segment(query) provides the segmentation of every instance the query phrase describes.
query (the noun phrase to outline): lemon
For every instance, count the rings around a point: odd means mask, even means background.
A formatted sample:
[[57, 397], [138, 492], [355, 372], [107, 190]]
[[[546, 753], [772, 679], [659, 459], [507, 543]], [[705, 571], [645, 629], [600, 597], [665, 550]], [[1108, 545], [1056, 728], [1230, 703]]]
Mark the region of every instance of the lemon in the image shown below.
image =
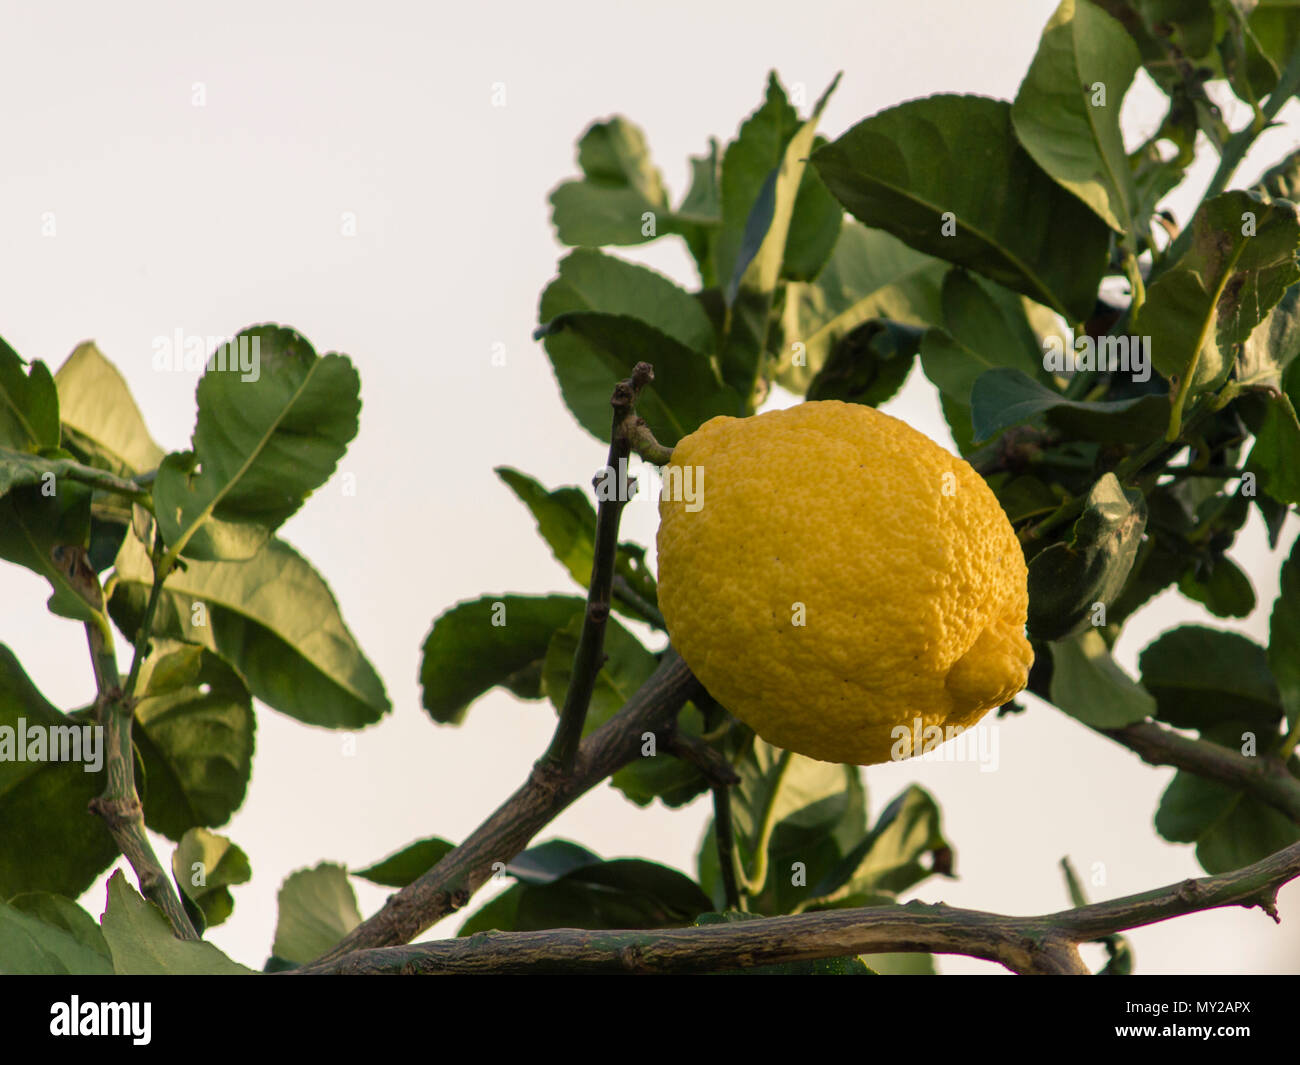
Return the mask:
[[745, 418], [715, 417], [679, 442], [664, 473], [658, 537], [659, 600], [672, 644], [712, 695], [771, 744], [818, 759], [867, 765], [920, 753], [972, 724], [1024, 688], [1033, 656], [1024, 634], [1027, 609], [1027, 569], [1019, 543], [996, 497], [974, 469], [905, 423], [867, 406], [831, 401], [814, 401]]

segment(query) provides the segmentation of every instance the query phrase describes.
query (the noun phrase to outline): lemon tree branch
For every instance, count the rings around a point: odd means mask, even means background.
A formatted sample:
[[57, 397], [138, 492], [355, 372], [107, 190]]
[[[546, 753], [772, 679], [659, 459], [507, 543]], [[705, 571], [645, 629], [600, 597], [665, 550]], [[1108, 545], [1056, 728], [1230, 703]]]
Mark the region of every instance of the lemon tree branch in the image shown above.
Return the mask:
[[[135, 872], [142, 894], [156, 904], [166, 917], [177, 937], [191, 941], [199, 938], [168, 875], [155, 854], [146, 834], [142, 807], [135, 781], [132, 730], [135, 700], [129, 687], [122, 686], [111, 630], [88, 622], [85, 626], [98, 694], [95, 703], [96, 720], [103, 730], [105, 757], [105, 789], [89, 803], [89, 811], [101, 818], [119, 850]], [[102, 589], [83, 552], [75, 565], [83, 585], [102, 603]], [[140, 644], [131, 673], [132, 685], [138, 673]], [[148, 618], [140, 630], [146, 634]]]
[[1036, 917], [1017, 917], [917, 902], [899, 906], [844, 909], [679, 929], [644, 931], [593, 931], [566, 929], [531, 932], [483, 932], [469, 937], [380, 950], [359, 951], [330, 964], [316, 964], [298, 972], [450, 974], [457, 973], [647, 973], [702, 972], [866, 954], [922, 952], [965, 955], [994, 961], [1019, 974], [1087, 974], [1078, 950], [1079, 944], [1184, 915], [1227, 906], [1259, 907], [1276, 920], [1276, 896], [1281, 886], [1300, 876], [1299, 842], [1245, 868], [1223, 875], [1187, 880], [1138, 895]]
[[699, 684], [679, 656], [669, 648], [654, 673], [615, 716], [579, 744], [571, 773], [561, 774], [539, 761], [526, 782], [465, 840], [419, 878], [389, 898], [385, 905], [319, 960], [324, 962], [357, 950], [406, 943], [442, 917], [464, 906], [477, 889], [492, 876], [494, 862], [508, 862], [526, 848], [534, 836], [574, 801], [623, 766], [641, 756], [642, 736], [647, 732], [667, 735], [682, 705], [691, 697]]
[[1101, 729], [1097, 731], [1130, 749], [1150, 765], [1175, 767], [1216, 782], [1244, 790], [1300, 824], [1300, 779], [1288, 771], [1284, 758], [1274, 754], [1248, 756], [1210, 741], [1190, 738], [1153, 722], [1145, 721], [1119, 729]]

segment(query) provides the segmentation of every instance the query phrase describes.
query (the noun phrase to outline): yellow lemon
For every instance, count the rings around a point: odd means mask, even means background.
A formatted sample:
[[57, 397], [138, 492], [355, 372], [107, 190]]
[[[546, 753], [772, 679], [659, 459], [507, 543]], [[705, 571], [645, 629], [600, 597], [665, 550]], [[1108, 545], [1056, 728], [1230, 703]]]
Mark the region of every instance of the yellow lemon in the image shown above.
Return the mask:
[[658, 537], [659, 601], [673, 645], [712, 695], [770, 743], [824, 761], [872, 764], [927, 751], [935, 738], [966, 728], [1024, 688], [1033, 656], [1024, 634], [1027, 609], [1027, 568], [1017, 539], [996, 497], [973, 468], [903, 422], [864, 405], [818, 400], [746, 418], [716, 417], [679, 442], [664, 473]]

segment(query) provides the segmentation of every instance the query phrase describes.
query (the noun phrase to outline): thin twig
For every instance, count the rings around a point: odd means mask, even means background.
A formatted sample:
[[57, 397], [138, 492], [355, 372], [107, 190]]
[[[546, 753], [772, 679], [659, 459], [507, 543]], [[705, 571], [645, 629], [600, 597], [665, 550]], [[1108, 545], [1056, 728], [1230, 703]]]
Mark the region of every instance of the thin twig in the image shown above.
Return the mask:
[[712, 788], [714, 816], [715, 841], [727, 909], [744, 910], [744, 900], [739, 889], [737, 870], [738, 860], [734, 842], [730, 788], [725, 784], [715, 784]]
[[653, 379], [653, 368], [643, 361], [635, 366], [631, 377], [622, 381], [615, 387], [611, 402], [613, 408], [611, 438], [606, 467], [596, 476], [598, 503], [593, 564], [583, 626], [576, 651], [569, 684], [552, 741], [542, 760], [543, 765], [567, 773], [572, 767], [582, 735], [595, 682], [604, 661], [603, 642], [610, 609], [617, 556], [619, 520], [632, 488], [623, 484], [631, 449], [626, 429], [635, 418], [635, 401], [641, 389]]

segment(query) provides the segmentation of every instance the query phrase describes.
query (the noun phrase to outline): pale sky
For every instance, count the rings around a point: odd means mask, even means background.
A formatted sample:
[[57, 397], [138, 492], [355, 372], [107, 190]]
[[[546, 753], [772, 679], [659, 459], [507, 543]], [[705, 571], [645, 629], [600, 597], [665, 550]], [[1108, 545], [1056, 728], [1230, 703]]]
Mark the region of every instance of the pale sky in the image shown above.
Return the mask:
[[[475, 706], [461, 729], [433, 725], [418, 703], [419, 650], [434, 617], [456, 601], [489, 592], [575, 592], [493, 466], [515, 465], [549, 485], [588, 484], [605, 453], [566, 413], [542, 347], [531, 340], [539, 295], [563, 253], [549, 226], [547, 193], [575, 171], [574, 141], [591, 120], [621, 113], [641, 125], [676, 203], [686, 187], [687, 156], [728, 137], [761, 99], [769, 68], [813, 101], [838, 70], [845, 74], [820, 126], [832, 138], [869, 114], [909, 98], [952, 90], [1012, 99], [1054, 5], [1046, 0], [660, 4], [653, 11], [594, 2], [545, 4], [279, 3], [232, 1], [216, 8], [168, 3], [23, 5], [6, 12], [0, 232], [0, 333], [22, 356], [58, 366], [79, 341], [93, 338], [124, 374], [155, 437], [168, 450], [188, 446], [197, 374], [152, 369], [152, 338], [165, 334], [227, 335], [264, 320], [293, 325], [321, 351], [349, 352], [362, 374], [361, 429], [339, 470], [356, 475], [356, 497], [344, 497], [337, 475], [281, 531], [328, 580], [350, 627], [384, 679], [395, 709], [344, 753], [346, 735], [303, 726], [261, 706], [248, 801], [222, 832], [249, 853], [255, 877], [235, 891], [235, 916], [209, 938], [239, 961], [260, 968], [273, 942], [276, 889], [291, 871], [329, 859], [361, 867], [424, 835], [461, 839], [519, 784], [550, 738], [552, 710], [496, 691]], [[1099, 901], [1199, 875], [1192, 848], [1161, 842], [1150, 821], [1172, 770], [1158, 770], [1032, 698], [1029, 712], [999, 724], [999, 771], [981, 774], [973, 764], [901, 763], [866, 771], [874, 812], [911, 781], [939, 797], [961, 879], [925, 884], [914, 897], [1018, 915], [1068, 906], [1057, 862], [1069, 854]], [[1138, 972], [1300, 972], [1300, 883], [1282, 892], [1280, 929], [1258, 911], [1220, 910], [1133, 932]], [[0, 565], [0, 632], [46, 697], [65, 710], [88, 704], [94, 689], [81, 627], [45, 613], [46, 585], [30, 572]], [[693, 873], [708, 799], [680, 811], [635, 808], [606, 786], [585, 797], [538, 838], [571, 837], [606, 857], [649, 857]], [[1182, 622], [1207, 623], [1264, 639], [1280, 563], [1253, 514], [1233, 553], [1253, 579], [1260, 608], [1243, 622], [1222, 621], [1169, 592], [1130, 623], [1117, 652], [1126, 669], [1155, 635]], [[886, 409], [951, 447], [933, 390], [917, 370]], [[624, 253], [693, 286], [695, 278], [681, 243], [671, 239]], [[1300, 142], [1296, 124], [1268, 132], [1239, 174], [1248, 181]], [[1133, 142], [1155, 128], [1157, 90], [1142, 82], [1125, 106]], [[627, 508], [623, 535], [652, 545], [657, 515], [645, 498]], [[1002, 971], [991, 963], [944, 957], [942, 972]], [[355, 881], [364, 914], [379, 907], [387, 891]], [[104, 906], [102, 879], [81, 900], [97, 918]], [[357, 237], [340, 236], [342, 213], [355, 212]], [[491, 107], [492, 83], [505, 83], [507, 107]], [[1185, 222], [1196, 189], [1171, 201]], [[490, 364], [495, 343], [506, 345], [506, 366]], [[1300, 527], [1293, 515], [1282, 541], [1288, 548]], [[49, 211], [58, 235], [41, 236]], [[165, 864], [172, 846], [154, 839]]]

